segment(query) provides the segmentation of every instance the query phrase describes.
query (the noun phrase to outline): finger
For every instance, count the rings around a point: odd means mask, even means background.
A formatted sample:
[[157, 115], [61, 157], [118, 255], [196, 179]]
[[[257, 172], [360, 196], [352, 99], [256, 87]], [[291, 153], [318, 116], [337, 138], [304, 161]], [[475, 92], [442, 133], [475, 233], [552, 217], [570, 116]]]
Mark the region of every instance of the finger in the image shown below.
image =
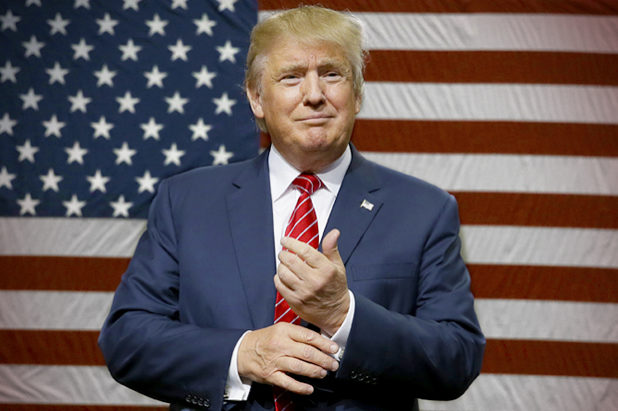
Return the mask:
[[283, 372], [278, 372], [273, 374], [270, 383], [277, 386], [282, 388], [287, 391], [302, 395], [308, 395], [312, 394], [314, 389], [311, 385], [304, 383], [298, 381]]
[[327, 369], [318, 365], [308, 362], [302, 360], [292, 356], [282, 357], [278, 365], [280, 370], [291, 373], [296, 375], [303, 376], [311, 378], [324, 378], [327, 374]]
[[322, 371], [336, 371], [339, 367], [339, 363], [329, 355], [313, 346], [306, 344], [297, 344], [292, 349], [289, 357], [298, 359], [302, 364], [291, 364], [295, 366], [301, 366], [306, 367], [298, 371], [292, 370], [291, 371], [300, 375], [305, 375], [310, 377], [319, 378], [323, 377], [327, 374], [322, 374]]
[[314, 331], [299, 325], [294, 325], [290, 330], [289, 336], [295, 341], [310, 345], [325, 353], [335, 354], [339, 349], [338, 345], [329, 339]]
[[277, 268], [277, 272], [275, 276], [285, 287], [291, 290], [294, 290], [301, 286], [302, 280], [294, 269], [292, 269], [282, 262]]
[[305, 262], [312, 267], [316, 267], [317, 265], [323, 257], [321, 253], [306, 243], [300, 241], [290, 237], [284, 237], [281, 239], [281, 243], [284, 248], [297, 255], [301, 260]]
[[338, 249], [338, 240], [340, 236], [340, 231], [337, 229], [333, 229], [323, 238], [322, 245], [322, 251], [325, 256], [332, 262], [340, 263], [341, 259]]

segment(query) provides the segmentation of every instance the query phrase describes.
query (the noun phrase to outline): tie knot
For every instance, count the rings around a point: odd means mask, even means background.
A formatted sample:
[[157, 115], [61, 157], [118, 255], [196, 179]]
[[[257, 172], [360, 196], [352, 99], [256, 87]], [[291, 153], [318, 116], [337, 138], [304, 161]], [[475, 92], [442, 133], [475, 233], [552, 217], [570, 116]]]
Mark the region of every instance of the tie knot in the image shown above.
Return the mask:
[[323, 183], [316, 175], [312, 174], [302, 173], [294, 180], [292, 184], [302, 192], [306, 192], [308, 195], [312, 195], [314, 192], [323, 187]]

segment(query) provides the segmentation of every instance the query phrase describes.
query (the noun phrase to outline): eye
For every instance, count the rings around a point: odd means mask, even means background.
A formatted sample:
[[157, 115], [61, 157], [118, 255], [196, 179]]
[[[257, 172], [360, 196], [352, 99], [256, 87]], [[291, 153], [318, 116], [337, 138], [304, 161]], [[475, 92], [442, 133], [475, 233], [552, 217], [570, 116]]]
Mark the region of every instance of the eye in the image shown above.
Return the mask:
[[292, 85], [296, 84], [301, 81], [300, 80], [300, 76], [296, 74], [290, 73], [281, 76], [279, 80], [282, 83], [288, 85]]
[[332, 70], [323, 74], [323, 79], [324, 78], [328, 81], [337, 81], [341, 79], [342, 77], [341, 73], [340, 73], [337, 71]]

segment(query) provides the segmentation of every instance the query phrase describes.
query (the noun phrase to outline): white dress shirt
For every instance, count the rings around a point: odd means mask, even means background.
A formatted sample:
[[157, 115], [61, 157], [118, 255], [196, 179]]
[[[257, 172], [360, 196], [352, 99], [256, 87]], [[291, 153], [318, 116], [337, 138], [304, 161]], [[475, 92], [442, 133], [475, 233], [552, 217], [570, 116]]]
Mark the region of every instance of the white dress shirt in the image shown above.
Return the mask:
[[[300, 194], [291, 184], [301, 172], [286, 161], [272, 144], [268, 160], [271, 197], [272, 201], [274, 244], [276, 255], [282, 250], [280, 241]], [[311, 197], [318, 221], [318, 228], [321, 240], [331, 211], [346, 172], [351, 162], [351, 151], [349, 145], [343, 154], [334, 162], [324, 170], [316, 174], [322, 181], [325, 187], [313, 193]], [[229, 401], [243, 401], [247, 399], [251, 386], [251, 382], [241, 378], [238, 374], [237, 363], [238, 349], [245, 334], [238, 341], [233, 352], [230, 364], [225, 393], [225, 399]], [[339, 330], [332, 336], [326, 335], [341, 348], [333, 357], [337, 360], [341, 359], [350, 332], [355, 306], [354, 295], [349, 290], [350, 300], [350, 306], [347, 316]]]

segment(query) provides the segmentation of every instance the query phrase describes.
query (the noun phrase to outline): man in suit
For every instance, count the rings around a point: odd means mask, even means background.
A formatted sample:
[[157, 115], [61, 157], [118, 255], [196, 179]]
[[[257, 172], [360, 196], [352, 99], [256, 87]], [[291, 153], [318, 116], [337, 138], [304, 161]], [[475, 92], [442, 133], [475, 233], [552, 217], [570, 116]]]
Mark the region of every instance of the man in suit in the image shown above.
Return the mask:
[[[448, 400], [460, 396], [479, 373], [485, 342], [474, 312], [469, 276], [460, 255], [459, 220], [454, 197], [429, 184], [365, 160], [349, 142], [362, 97], [364, 51], [361, 44], [361, 26], [352, 16], [319, 7], [301, 7], [272, 16], [254, 27], [247, 62], [246, 91], [258, 125], [271, 136], [272, 146], [254, 160], [227, 166], [196, 169], [161, 182], [150, 210], [147, 229], [120, 284], [98, 341], [113, 377], [128, 387], [173, 405], [177, 409], [348, 409], [353, 410], [418, 409], [417, 398]], [[295, 185], [300, 174], [319, 189], [303, 193]], [[299, 223], [316, 232], [310, 239], [291, 234]], [[296, 212], [307, 201], [310, 210], [297, 221]], [[299, 318], [291, 322], [277, 321], [289, 312]], [[289, 308], [284, 315], [276, 314], [280, 303]], [[310, 215], [310, 223], [297, 222]]]

